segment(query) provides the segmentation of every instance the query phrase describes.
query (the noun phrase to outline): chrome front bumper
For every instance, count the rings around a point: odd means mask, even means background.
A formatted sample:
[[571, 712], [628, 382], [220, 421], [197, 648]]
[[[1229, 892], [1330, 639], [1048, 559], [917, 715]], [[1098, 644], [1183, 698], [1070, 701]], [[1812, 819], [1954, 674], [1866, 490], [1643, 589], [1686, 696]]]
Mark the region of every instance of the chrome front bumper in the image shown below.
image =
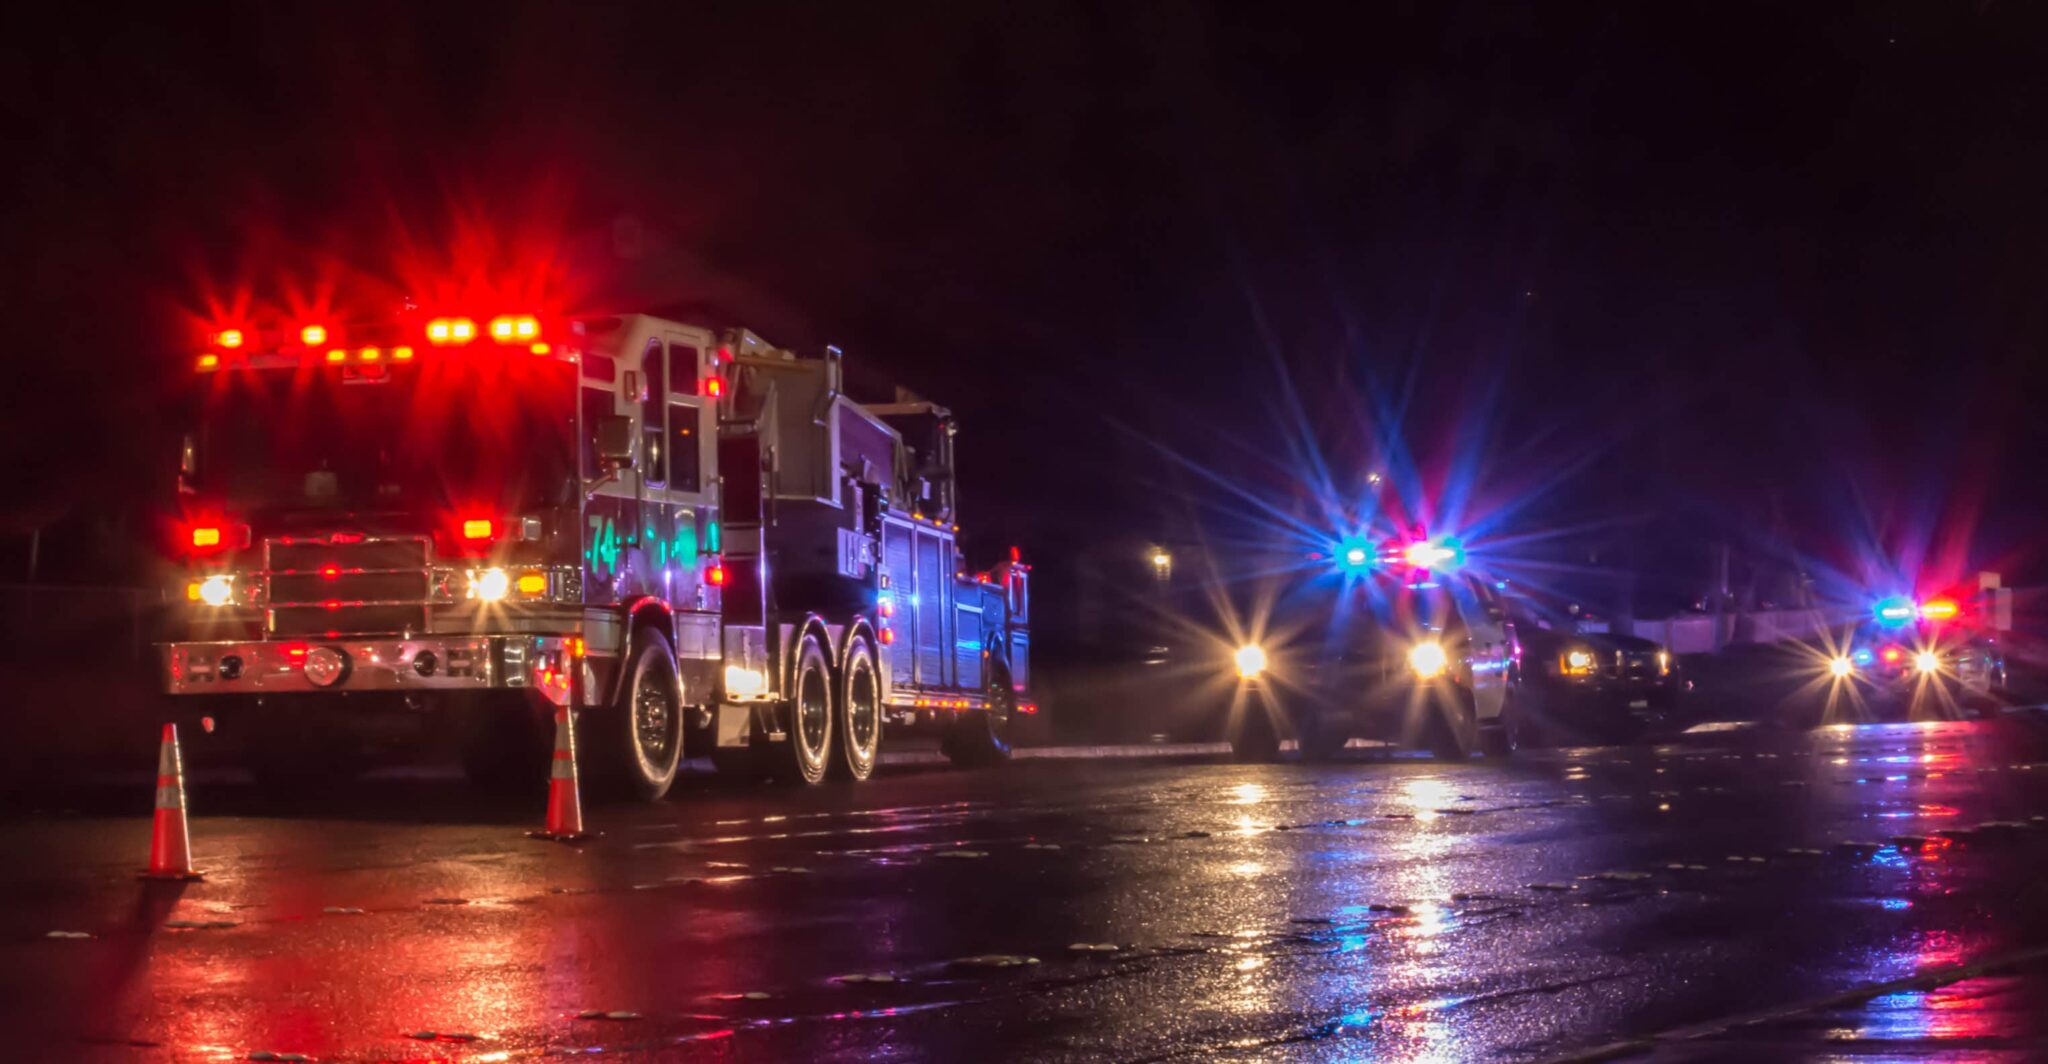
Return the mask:
[[[393, 635], [321, 640], [186, 642], [161, 644], [165, 690], [170, 695], [296, 694], [355, 692], [452, 692], [531, 687], [559, 706], [569, 701], [571, 661], [568, 636], [501, 635], [402, 637]], [[343, 666], [329, 683], [316, 683], [306, 669], [307, 658], [339, 653]], [[594, 689], [586, 659], [586, 690]]]

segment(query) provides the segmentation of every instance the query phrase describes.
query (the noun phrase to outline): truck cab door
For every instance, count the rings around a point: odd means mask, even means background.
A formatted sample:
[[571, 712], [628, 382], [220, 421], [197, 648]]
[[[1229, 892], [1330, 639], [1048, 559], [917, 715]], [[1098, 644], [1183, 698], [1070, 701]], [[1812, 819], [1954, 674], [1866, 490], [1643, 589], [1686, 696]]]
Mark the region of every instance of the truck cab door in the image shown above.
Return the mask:
[[1505, 702], [1512, 653], [1505, 613], [1497, 598], [1481, 589], [1465, 623], [1468, 632], [1472, 684], [1477, 718], [1483, 722], [1499, 718]]

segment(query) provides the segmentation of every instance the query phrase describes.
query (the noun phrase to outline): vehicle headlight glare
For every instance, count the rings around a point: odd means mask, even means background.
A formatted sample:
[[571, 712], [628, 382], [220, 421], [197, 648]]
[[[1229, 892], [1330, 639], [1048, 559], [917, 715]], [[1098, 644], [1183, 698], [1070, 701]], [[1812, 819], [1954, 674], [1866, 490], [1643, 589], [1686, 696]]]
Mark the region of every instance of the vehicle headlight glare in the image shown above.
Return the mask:
[[503, 600], [509, 592], [511, 585], [508, 573], [502, 568], [491, 568], [482, 570], [471, 570], [469, 577], [469, 588], [471, 597], [480, 601], [493, 602]]
[[1268, 667], [1268, 655], [1258, 644], [1245, 644], [1237, 649], [1234, 654], [1234, 662], [1240, 677], [1244, 679], [1252, 679], [1261, 675]]
[[1941, 661], [1939, 655], [1932, 651], [1924, 650], [1917, 653], [1914, 657], [1914, 664], [1917, 671], [1923, 674], [1933, 674], [1939, 671], [1941, 667]]
[[1440, 643], [1432, 640], [1418, 643], [1408, 653], [1408, 663], [1411, 669], [1419, 679], [1431, 679], [1441, 675], [1448, 669], [1448, 657]]
[[1846, 678], [1854, 674], [1855, 668], [1853, 661], [1849, 657], [1837, 655], [1831, 659], [1828, 666], [1831, 675], [1836, 678]]
[[1569, 668], [1576, 670], [1586, 670], [1592, 667], [1594, 660], [1593, 654], [1586, 650], [1570, 650], [1566, 656], [1566, 662]]
[[233, 596], [233, 577], [229, 575], [214, 575], [206, 578], [199, 584], [199, 599], [208, 606], [219, 607], [229, 604]]

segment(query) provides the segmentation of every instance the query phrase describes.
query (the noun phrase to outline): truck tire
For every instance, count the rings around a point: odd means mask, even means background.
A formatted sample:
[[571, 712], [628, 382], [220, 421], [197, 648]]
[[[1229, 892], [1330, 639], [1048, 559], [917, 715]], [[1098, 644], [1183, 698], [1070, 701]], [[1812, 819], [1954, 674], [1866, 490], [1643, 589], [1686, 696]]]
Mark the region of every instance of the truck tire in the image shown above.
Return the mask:
[[1012, 752], [1010, 731], [1015, 714], [1016, 699], [1006, 667], [1000, 661], [991, 661], [989, 667], [986, 708], [965, 713], [949, 729], [942, 743], [942, 750], [955, 766], [969, 767], [995, 765], [1008, 760]]
[[588, 715], [597, 741], [591, 745], [599, 760], [601, 788], [651, 802], [665, 797], [677, 776], [683, 742], [681, 692], [676, 662], [666, 637], [650, 627], [635, 631], [634, 646], [626, 665], [625, 681], [617, 705], [601, 708]]
[[1469, 693], [1459, 689], [1449, 705], [1429, 705], [1424, 725], [1424, 744], [1433, 758], [1442, 761], [1463, 761], [1469, 759], [1478, 743], [1476, 711]]
[[1499, 718], [1492, 725], [1481, 725], [1479, 733], [1481, 755], [1491, 758], [1504, 758], [1513, 756], [1521, 747], [1523, 723], [1519, 706], [1520, 699], [1516, 688], [1511, 686], [1505, 696], [1505, 701]]
[[826, 777], [832, 754], [835, 726], [833, 679], [828, 656], [817, 634], [813, 632], [804, 635], [798, 647], [790, 700], [784, 706], [787, 738], [780, 746], [774, 771], [779, 781], [790, 785], [807, 786], [818, 784]]
[[872, 649], [866, 636], [857, 633], [849, 639], [839, 690], [839, 741], [833, 767], [834, 775], [855, 781], [864, 781], [871, 777], [877, 765], [882, 728], [882, 713], [879, 674]]
[[1227, 726], [1227, 740], [1231, 746], [1234, 759], [1244, 763], [1268, 763], [1278, 760], [1280, 749], [1279, 733], [1266, 706], [1261, 702], [1254, 700], [1244, 705]]

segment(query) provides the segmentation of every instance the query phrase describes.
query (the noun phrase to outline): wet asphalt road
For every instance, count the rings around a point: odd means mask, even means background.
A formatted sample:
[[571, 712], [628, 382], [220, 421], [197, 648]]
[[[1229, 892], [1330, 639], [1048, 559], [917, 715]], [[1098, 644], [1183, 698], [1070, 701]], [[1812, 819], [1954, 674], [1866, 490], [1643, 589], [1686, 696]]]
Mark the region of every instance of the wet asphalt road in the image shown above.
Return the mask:
[[2048, 1053], [2048, 820], [2048, 725], [2013, 719], [1991, 723], [1695, 734], [1659, 747], [1567, 750], [1452, 766], [1363, 754], [1338, 765], [1237, 766], [1215, 758], [1023, 761], [993, 772], [901, 767], [868, 785], [796, 793], [693, 779], [669, 804], [592, 808], [605, 837], [577, 848], [525, 839], [542, 797], [506, 808], [445, 779], [391, 778], [280, 811], [244, 785], [201, 781], [190, 786], [202, 883], [164, 888], [134, 881], [147, 847], [147, 780], [129, 796], [58, 793], [0, 821], [0, 1036], [13, 1059], [426, 1059], [499, 1060], [574, 1053], [626, 1060], [1546, 1059], [1605, 1049], [1668, 1058], [2038, 1059]]

